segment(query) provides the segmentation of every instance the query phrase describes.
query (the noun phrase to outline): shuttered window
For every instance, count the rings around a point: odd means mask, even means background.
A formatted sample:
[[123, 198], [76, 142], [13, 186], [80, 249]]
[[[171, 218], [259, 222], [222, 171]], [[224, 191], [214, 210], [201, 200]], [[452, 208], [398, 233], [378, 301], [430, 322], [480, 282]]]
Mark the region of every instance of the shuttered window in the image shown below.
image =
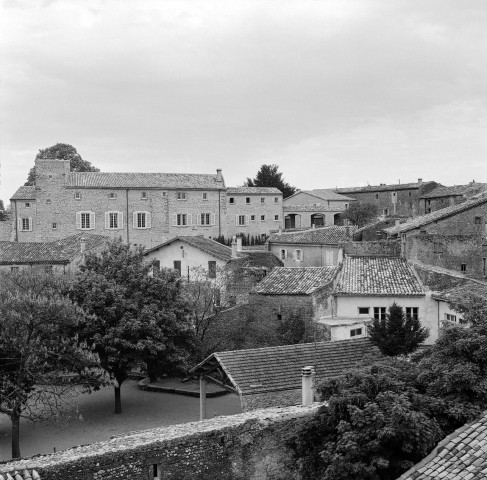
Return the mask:
[[76, 227], [77, 229], [86, 230], [90, 230], [95, 229], [95, 214], [94, 212], [84, 211], [86, 212], [81, 211], [76, 213]]

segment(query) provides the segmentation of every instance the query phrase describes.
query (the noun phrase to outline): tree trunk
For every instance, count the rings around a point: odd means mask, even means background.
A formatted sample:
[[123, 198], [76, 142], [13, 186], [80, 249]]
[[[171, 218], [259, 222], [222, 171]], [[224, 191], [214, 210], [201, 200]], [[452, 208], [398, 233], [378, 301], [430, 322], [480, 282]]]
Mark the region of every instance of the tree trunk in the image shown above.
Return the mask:
[[122, 413], [121, 404], [121, 384], [117, 382], [117, 385], [113, 388], [115, 388], [115, 413], [118, 414]]
[[20, 449], [20, 414], [14, 413], [11, 417], [12, 426], [11, 437], [12, 458], [18, 458], [21, 456]]

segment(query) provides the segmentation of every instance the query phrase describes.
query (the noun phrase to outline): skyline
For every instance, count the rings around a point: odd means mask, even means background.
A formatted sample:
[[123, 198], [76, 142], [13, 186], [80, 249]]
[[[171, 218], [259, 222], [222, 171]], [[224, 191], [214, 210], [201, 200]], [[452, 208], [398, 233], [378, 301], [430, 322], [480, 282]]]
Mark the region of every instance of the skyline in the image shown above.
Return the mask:
[[213, 173], [221, 167], [227, 186], [240, 186], [248, 176], [253, 178], [262, 164], [277, 164], [287, 182], [301, 189], [345, 187], [434, 180], [445, 185], [487, 182], [487, 77], [486, 46], [487, 5], [482, 0], [413, 2], [371, 0], [254, 2], [145, 1], [138, 3], [111, 0], [103, 1], [4, 0], [1, 7], [0, 148], [0, 198], [6, 202], [25, 181], [38, 150], [59, 142], [72, 144], [84, 158], [103, 171]]

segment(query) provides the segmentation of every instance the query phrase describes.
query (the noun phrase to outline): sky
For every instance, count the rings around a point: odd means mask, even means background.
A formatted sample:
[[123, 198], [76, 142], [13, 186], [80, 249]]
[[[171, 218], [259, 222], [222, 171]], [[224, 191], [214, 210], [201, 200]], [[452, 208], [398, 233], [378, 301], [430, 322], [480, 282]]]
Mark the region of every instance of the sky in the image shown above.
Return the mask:
[[81, 156], [103, 171], [213, 173], [221, 167], [227, 186], [241, 186], [247, 177], [254, 177], [262, 164], [278, 164], [286, 181], [301, 189], [326, 188], [431, 180], [450, 185], [487, 180], [487, 2], [483, 0], [231, 0], [2, 0], [0, 14], [0, 197], [6, 201], [25, 180], [38, 150], [59, 142], [73, 144]]

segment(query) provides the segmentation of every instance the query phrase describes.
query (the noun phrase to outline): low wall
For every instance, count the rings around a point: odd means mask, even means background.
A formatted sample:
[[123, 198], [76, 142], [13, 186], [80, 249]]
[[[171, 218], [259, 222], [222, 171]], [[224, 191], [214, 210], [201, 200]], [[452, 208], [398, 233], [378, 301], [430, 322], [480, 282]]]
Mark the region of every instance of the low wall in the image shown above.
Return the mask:
[[155, 478], [167, 480], [276, 480], [297, 479], [291, 452], [287, 445], [288, 439], [313, 417], [321, 404], [315, 404], [309, 407], [294, 407], [266, 409], [230, 416], [142, 431], [116, 437], [111, 440], [47, 455], [0, 464], [0, 473], [35, 469], [43, 480], [151, 480]]

